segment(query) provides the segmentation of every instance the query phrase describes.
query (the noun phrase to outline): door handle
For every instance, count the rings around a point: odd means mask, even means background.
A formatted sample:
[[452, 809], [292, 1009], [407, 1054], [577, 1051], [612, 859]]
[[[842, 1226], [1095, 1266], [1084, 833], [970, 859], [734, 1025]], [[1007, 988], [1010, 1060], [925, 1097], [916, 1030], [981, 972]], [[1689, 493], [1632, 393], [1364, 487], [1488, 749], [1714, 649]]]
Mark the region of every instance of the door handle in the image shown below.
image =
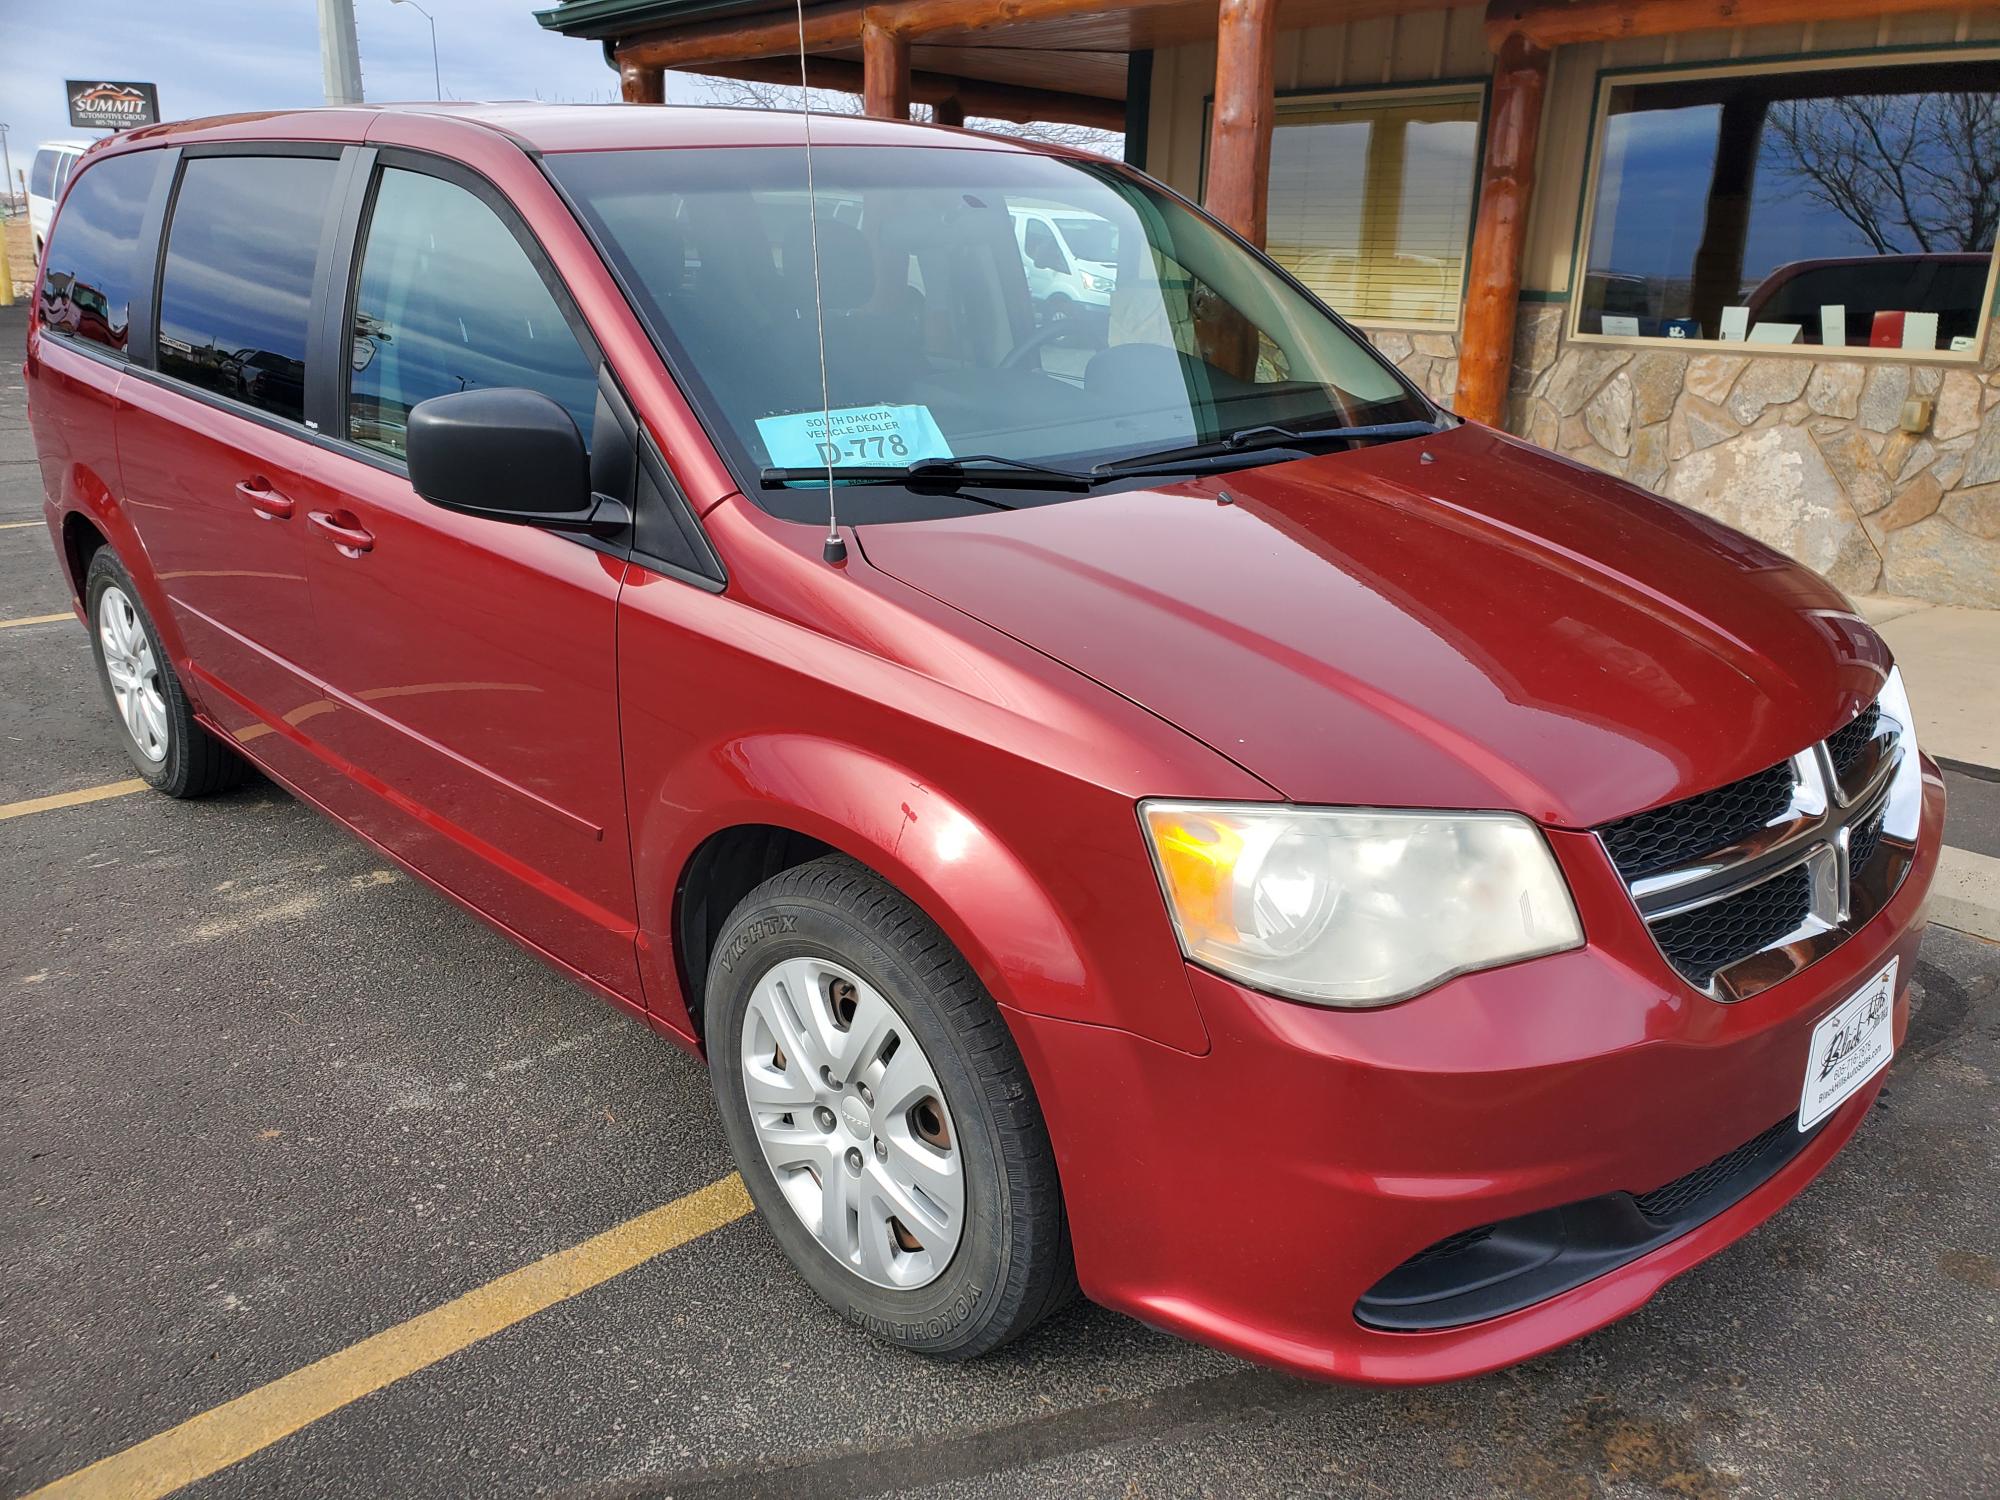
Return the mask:
[[294, 502], [288, 497], [270, 488], [258, 479], [236, 483], [235, 490], [238, 496], [247, 502], [261, 519], [286, 520], [291, 518], [294, 512]]
[[315, 511], [308, 513], [308, 520], [325, 533], [343, 555], [356, 558], [371, 550], [374, 542], [373, 534], [358, 525], [346, 525], [331, 512]]

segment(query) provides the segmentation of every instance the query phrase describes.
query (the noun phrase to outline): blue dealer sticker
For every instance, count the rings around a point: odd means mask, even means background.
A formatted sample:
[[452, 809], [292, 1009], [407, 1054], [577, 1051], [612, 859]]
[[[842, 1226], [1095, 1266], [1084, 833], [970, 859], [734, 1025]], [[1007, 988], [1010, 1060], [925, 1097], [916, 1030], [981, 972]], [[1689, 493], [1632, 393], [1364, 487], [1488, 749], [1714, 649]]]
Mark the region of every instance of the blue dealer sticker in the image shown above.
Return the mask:
[[773, 466], [783, 468], [903, 465], [927, 459], [952, 457], [952, 450], [926, 405], [882, 405], [836, 409], [827, 414], [817, 410], [758, 418], [756, 424]]

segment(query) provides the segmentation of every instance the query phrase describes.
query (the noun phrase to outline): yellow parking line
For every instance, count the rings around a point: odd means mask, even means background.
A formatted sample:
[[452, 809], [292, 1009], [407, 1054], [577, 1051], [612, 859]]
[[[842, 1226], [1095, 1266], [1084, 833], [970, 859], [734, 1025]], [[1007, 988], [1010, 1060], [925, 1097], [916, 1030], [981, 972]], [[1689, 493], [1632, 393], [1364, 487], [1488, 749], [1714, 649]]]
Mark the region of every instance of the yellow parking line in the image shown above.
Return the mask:
[[127, 1500], [164, 1496], [230, 1466], [339, 1409], [560, 1302], [746, 1215], [752, 1206], [739, 1177], [734, 1174], [489, 1283], [37, 1490], [26, 1500], [115, 1495]]
[[147, 790], [149, 783], [137, 778], [0, 805], [0, 821], [23, 817], [42, 812], [115, 798]]
[[45, 522], [37, 520], [32, 521], [0, 522], [0, 530], [20, 529], [30, 527], [37, 527], [46, 526]]
[[45, 624], [63, 620], [75, 621], [76, 617], [73, 611], [64, 612], [0, 620], [0, 629]]

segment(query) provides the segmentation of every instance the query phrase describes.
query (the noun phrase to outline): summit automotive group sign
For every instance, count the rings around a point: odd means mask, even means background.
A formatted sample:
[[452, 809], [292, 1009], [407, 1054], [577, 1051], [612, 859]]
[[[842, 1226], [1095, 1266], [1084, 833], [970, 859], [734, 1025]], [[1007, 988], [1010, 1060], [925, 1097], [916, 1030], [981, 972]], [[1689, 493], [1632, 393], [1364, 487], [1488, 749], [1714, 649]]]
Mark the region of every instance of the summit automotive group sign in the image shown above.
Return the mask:
[[146, 82], [126, 82], [70, 80], [66, 83], [70, 122], [73, 127], [119, 130], [158, 123], [159, 111], [156, 85]]

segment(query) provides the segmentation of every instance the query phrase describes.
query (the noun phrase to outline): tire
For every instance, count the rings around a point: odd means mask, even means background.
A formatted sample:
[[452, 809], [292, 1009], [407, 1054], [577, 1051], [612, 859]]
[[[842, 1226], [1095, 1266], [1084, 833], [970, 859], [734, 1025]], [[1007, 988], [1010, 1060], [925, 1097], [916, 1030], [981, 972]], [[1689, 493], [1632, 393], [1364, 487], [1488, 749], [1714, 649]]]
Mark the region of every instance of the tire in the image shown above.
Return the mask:
[[[949, 1359], [972, 1359], [1015, 1339], [1076, 1295], [1075, 1276], [1052, 1147], [1022, 1059], [993, 1001], [940, 930], [899, 892], [854, 860], [831, 855], [778, 874], [751, 892], [733, 912], [714, 950], [704, 1010], [711, 1076], [722, 1121], [751, 1197], [788, 1258], [822, 1299], [848, 1321], [901, 1348]], [[841, 1187], [835, 1250], [818, 1235], [830, 1180]], [[811, 1058], [824, 1057], [853, 1076], [817, 1076]]]
[[[194, 798], [229, 789], [240, 782], [246, 769], [242, 759], [196, 721], [168, 656], [127, 570], [107, 545], [93, 553], [85, 578], [86, 613], [97, 671], [122, 742], [140, 777], [155, 789], [175, 798]], [[129, 715], [126, 705], [136, 700], [143, 705]]]

